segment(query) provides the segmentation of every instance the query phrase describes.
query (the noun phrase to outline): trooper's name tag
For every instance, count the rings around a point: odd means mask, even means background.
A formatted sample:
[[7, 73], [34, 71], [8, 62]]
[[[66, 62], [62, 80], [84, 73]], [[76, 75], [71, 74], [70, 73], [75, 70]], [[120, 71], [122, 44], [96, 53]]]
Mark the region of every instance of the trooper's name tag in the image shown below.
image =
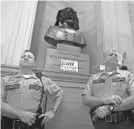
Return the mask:
[[93, 83], [93, 84], [98, 83], [105, 83], [105, 79], [96, 79], [98, 80], [94, 80]]
[[29, 89], [40, 90], [42, 90], [42, 86], [35, 84], [30, 84], [29, 87]]
[[11, 85], [6, 85], [5, 88], [6, 91], [15, 89], [19, 89], [20, 88], [20, 84], [9, 84]]
[[118, 77], [116, 78], [114, 78], [113, 77], [112, 82], [125, 82], [125, 77], [120, 77], [122, 78]]

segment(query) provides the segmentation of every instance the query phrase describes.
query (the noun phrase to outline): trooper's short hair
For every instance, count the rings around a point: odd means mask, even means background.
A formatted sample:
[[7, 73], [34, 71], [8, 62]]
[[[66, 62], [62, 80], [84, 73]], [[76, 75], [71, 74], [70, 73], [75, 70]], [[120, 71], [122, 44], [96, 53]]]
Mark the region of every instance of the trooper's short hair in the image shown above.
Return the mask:
[[35, 55], [32, 51], [27, 49], [28, 50], [24, 50], [24, 53], [23, 51], [22, 55], [27, 52], [29, 52], [33, 54], [35, 58], [36, 61], [36, 56]]
[[104, 51], [104, 58], [109, 55], [111, 54], [115, 54], [117, 57], [119, 66], [120, 64], [121, 66], [124, 58], [122, 57], [124, 56], [120, 54], [113, 48], [111, 48]]
[[108, 56], [110, 54], [114, 54], [118, 55], [117, 51], [113, 48], [111, 48], [104, 51], [104, 57]]
[[[114, 48], [111, 48], [104, 51], [104, 58], [110, 54], [116, 54], [117, 55], [118, 63], [118, 64], [121, 68], [122, 69], [128, 70], [126, 69], [128, 69], [126, 65], [124, 65], [124, 60], [127, 59], [127, 54], [125, 51], [123, 54], [119, 54]], [[100, 70], [104, 70], [105, 69], [105, 65], [103, 64], [104, 65], [100, 65]]]

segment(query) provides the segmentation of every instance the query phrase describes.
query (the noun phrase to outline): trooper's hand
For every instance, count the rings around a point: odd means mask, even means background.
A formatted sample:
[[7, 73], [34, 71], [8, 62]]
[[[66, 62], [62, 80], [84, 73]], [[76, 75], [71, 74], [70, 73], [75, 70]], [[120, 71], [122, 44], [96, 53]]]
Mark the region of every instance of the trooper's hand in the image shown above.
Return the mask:
[[36, 114], [35, 114], [31, 112], [23, 111], [18, 112], [20, 113], [19, 116], [20, 120], [25, 123], [29, 125], [30, 126], [35, 123], [36, 118]]
[[116, 95], [112, 95], [111, 99], [116, 102], [114, 103], [116, 107], [117, 106], [120, 105], [122, 102], [122, 100], [120, 96]]
[[39, 116], [39, 118], [45, 117], [43, 118], [45, 119], [43, 119], [41, 124], [43, 125], [45, 123], [46, 124], [50, 123], [53, 118], [55, 115], [56, 114], [52, 111], [50, 111], [46, 112], [46, 113]]
[[121, 97], [117, 95], [113, 95], [107, 98], [102, 98], [103, 103], [106, 104], [115, 104], [113, 105], [117, 106], [122, 103]]
[[95, 112], [95, 113], [98, 117], [103, 118], [109, 114], [110, 114], [110, 112], [108, 108], [108, 105], [103, 105], [105, 106], [102, 106], [96, 109]]

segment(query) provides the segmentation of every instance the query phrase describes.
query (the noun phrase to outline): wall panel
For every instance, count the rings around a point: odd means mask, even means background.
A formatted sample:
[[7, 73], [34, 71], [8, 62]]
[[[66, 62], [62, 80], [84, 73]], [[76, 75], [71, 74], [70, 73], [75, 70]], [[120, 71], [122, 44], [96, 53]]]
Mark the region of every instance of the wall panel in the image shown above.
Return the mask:
[[2, 54], [1, 52], [2, 60], [1, 64], [6, 65], [18, 66], [19, 64], [20, 57], [22, 53], [25, 49], [29, 49], [31, 44], [31, 37], [33, 29], [35, 14], [36, 13], [37, 1], [11, 1], [13, 2], [5, 1], [0, 2], [2, 3], [2, 11], [1, 9], [2, 15], [2, 23], [1, 21], [2, 27], [2, 39], [1, 48]]

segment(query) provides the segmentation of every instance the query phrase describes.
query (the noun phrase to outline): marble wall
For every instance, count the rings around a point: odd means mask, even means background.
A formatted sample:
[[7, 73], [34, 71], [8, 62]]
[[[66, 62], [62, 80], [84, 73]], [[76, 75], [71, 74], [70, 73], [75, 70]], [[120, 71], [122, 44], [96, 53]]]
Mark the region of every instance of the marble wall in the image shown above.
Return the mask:
[[[84, 34], [86, 40], [87, 46], [87, 47], [82, 50], [82, 53], [89, 54], [90, 56], [91, 67], [90, 69], [91, 73], [93, 72], [92, 70], [95, 65], [97, 64], [101, 54], [100, 53], [99, 54], [97, 49], [102, 47], [100, 46], [103, 40], [99, 40], [97, 39], [98, 31], [101, 31], [101, 27], [96, 27], [99, 26], [100, 26], [101, 19], [99, 19], [101, 15], [100, 8], [100, 2], [84, 1], [51, 1], [47, 2], [43, 1], [39, 1], [38, 4], [35, 21], [35, 25], [34, 28], [32, 41], [31, 45], [31, 49], [37, 56], [37, 67], [41, 69], [44, 68], [46, 55], [47, 48], [55, 48], [55, 47], [50, 45], [45, 42], [44, 37], [45, 34], [49, 27], [54, 25], [56, 20], [57, 11], [66, 7], [72, 7], [77, 13], [79, 20], [80, 31]], [[100, 47], [96, 46], [99, 45], [96, 43], [100, 43], [99, 44]], [[99, 50], [100, 51], [103, 49]]]
[[132, 3], [125, 1], [119, 1], [115, 2], [115, 1], [108, 2], [106, 1], [102, 1], [101, 3], [102, 17], [103, 27], [102, 25], [103, 33], [103, 47], [104, 49], [111, 48], [111, 47], [116, 49], [120, 54], [123, 54], [125, 51], [127, 54], [127, 58], [125, 61], [125, 63], [132, 72], [134, 72], [134, 45], [133, 28], [133, 15], [132, 15], [134, 11], [133, 10], [133, 1]]
[[7, 66], [19, 66], [19, 62], [22, 52], [26, 49], [30, 49], [32, 33], [33, 29], [35, 16], [37, 4], [37, 1], [2, 1], [1, 4], [1, 44], [1, 64]]
[[44, 41], [44, 36], [48, 28], [55, 23], [58, 10], [62, 9], [66, 7], [72, 7], [77, 13], [79, 20], [80, 27], [80, 31], [84, 34], [86, 41], [87, 47], [82, 50], [82, 53], [89, 54], [90, 56], [90, 73], [95, 73], [94, 68], [99, 64], [103, 64], [103, 49], [114, 47], [120, 53], [126, 52], [128, 56], [126, 63], [134, 73], [134, 14], [134, 1], [116, 1], [118, 2], [112, 1], [109, 2], [105, 1], [46, 1], [39, 1], [37, 6], [37, 2], [5, 2], [3, 1], [1, 5], [2, 18], [1, 22], [2, 26], [2, 37], [1, 50], [2, 56], [1, 64], [11, 66], [18, 66], [20, 57], [22, 52], [26, 49], [30, 49], [34, 52], [37, 57], [37, 68], [44, 69], [45, 64], [46, 54], [47, 48], [56, 48], [48, 44]]
[[129, 13], [130, 21], [132, 31], [133, 41], [133, 45], [134, 43], [134, 1], [128, 1], [128, 9]]

